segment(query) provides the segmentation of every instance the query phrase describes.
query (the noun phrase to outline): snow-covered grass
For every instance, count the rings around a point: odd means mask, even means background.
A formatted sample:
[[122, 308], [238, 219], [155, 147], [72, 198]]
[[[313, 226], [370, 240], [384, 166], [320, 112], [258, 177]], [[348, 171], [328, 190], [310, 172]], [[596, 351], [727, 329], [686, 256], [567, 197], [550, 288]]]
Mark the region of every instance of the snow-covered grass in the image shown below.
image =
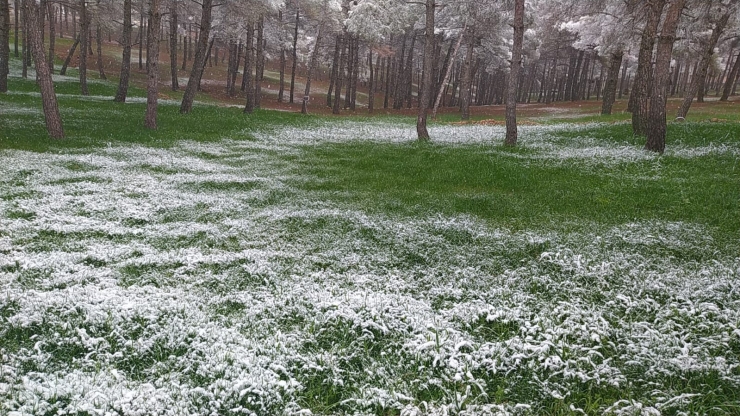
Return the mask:
[[[0, 413], [14, 415], [269, 415], [290, 414], [460, 415], [581, 414], [646, 415], [671, 414], [738, 414], [740, 408], [740, 261], [737, 138], [708, 132], [708, 140], [684, 140], [662, 158], [643, 152], [603, 125], [523, 128], [521, 149], [509, 150], [489, 143], [503, 135], [496, 127], [435, 126], [433, 145], [413, 144], [413, 126], [393, 119], [372, 124], [261, 112], [246, 118], [238, 110], [202, 108], [188, 119], [163, 106], [160, 132], [148, 134], [138, 126], [121, 127], [143, 113], [143, 106], [81, 101], [65, 115], [71, 137], [66, 143], [18, 145], [20, 139], [34, 142], [40, 113], [19, 110], [11, 114], [25, 123], [2, 119], [0, 168]], [[1, 108], [35, 108], [29, 95], [2, 97]]]

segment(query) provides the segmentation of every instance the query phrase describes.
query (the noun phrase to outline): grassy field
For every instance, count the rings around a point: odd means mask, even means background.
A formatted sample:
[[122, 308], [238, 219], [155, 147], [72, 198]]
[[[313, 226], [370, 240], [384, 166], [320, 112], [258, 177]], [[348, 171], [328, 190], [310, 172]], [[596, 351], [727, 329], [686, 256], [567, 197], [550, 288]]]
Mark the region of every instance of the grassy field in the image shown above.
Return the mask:
[[[91, 98], [80, 98], [73, 78], [56, 78], [68, 139], [54, 143], [46, 139], [38, 94], [33, 82], [11, 77], [9, 94], [0, 96], [0, 413], [12, 415], [257, 415], [336, 414], [369, 415], [738, 415], [740, 404], [740, 124], [700, 122], [711, 110], [684, 124], [671, 123], [666, 154], [647, 154], [626, 124], [577, 113], [578, 122], [548, 121], [520, 128], [520, 148], [502, 148], [504, 130], [501, 126], [431, 124], [432, 144], [416, 144], [411, 118], [322, 118], [268, 110], [245, 116], [239, 109], [199, 104], [189, 116], [179, 115], [177, 101], [162, 102], [158, 132], [143, 129], [143, 91], [134, 89], [131, 104], [113, 104], [114, 85], [98, 82], [91, 85]], [[733, 108], [717, 104], [721, 115]]]

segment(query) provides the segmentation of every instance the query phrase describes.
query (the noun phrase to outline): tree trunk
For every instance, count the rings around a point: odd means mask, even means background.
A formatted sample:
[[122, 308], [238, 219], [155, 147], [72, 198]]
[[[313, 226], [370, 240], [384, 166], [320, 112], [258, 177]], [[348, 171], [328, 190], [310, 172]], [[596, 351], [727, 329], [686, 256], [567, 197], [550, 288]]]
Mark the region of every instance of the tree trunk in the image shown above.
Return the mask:
[[54, 71], [55, 49], [56, 25], [56, 9], [52, 3], [47, 3], [47, 11], [49, 19], [49, 30], [50, 34], [49, 39], [48, 59], [49, 67], [52, 74]]
[[389, 56], [386, 60], [385, 82], [384, 93], [384, 98], [383, 109], [387, 109], [389, 105], [390, 91], [390, 87], [392, 68], [392, 60]]
[[662, 12], [665, 6], [666, 0], [652, 0], [647, 6], [647, 20], [642, 33], [639, 55], [638, 56], [638, 65], [630, 101], [631, 104], [633, 133], [636, 135], [645, 135], [647, 132], [647, 121], [650, 99], [650, 91], [649, 87], [652, 83], [652, 58], [655, 40], [661, 18]]
[[14, 0], [14, 57], [19, 57], [19, 37], [20, 15], [19, 17], [20, 9], [20, 5], [19, 0]]
[[[30, 31], [25, 33], [30, 36], [29, 43], [31, 48], [31, 52], [36, 63], [38, 83], [40, 88], [42, 103], [47, 131], [49, 135], [52, 139], [60, 139], [64, 138], [64, 133], [61, 118], [55, 93], [50, 69], [46, 60], [46, 56], [43, 43], [41, 38], [39, 18], [39, 5], [33, 0], [24, 0], [24, 19], [27, 19]], [[9, 45], [6, 41], [5, 45]], [[7, 0], [0, 0], [3, 2]]]
[[320, 47], [320, 43], [322, 39], [323, 26], [320, 24], [318, 29], [318, 33], [316, 39], [316, 43], [314, 49], [312, 53], [311, 60], [309, 65], [302, 105], [301, 114], [308, 114], [308, 103], [310, 99], [310, 91], [312, 78], [313, 74], [316, 69], [318, 63], [318, 59]]
[[0, 93], [4, 93], [8, 91], [9, 60], [10, 56], [9, 40], [10, 34], [10, 22], [9, 5], [7, 0], [0, 0]]
[[341, 49], [339, 62], [339, 66], [337, 70], [337, 75], [335, 85], [335, 95], [332, 108], [332, 114], [340, 114], [341, 98], [341, 91], [343, 86], [344, 76], [344, 67], [346, 59], [346, 41], [348, 40], [348, 36], [345, 30], [341, 37]]
[[278, 102], [281, 104], [284, 100], [285, 80], [286, 58], [286, 53], [285, 48], [281, 47], [279, 66], [280, 64], [279, 77], [279, 81]]
[[614, 102], [616, 97], [617, 83], [618, 78], [621, 67], [623, 56], [623, 51], [620, 50], [612, 54], [610, 65], [607, 77], [606, 85], [604, 89], [601, 115], [611, 115]]
[[740, 72], [740, 53], [735, 60], [731, 70], [728, 75], [723, 87], [721, 96], [720, 101], [728, 101], [730, 95], [737, 80], [738, 76]]
[[524, 0], [515, 0], [514, 23], [513, 27], [514, 32], [511, 67], [508, 83], [506, 110], [506, 134], [505, 145], [514, 147], [517, 143], [516, 96], [516, 91], [519, 79], [519, 73], [522, 61], [523, 38], [524, 32]]
[[698, 65], [696, 73], [693, 75], [691, 83], [683, 101], [682, 105], [677, 114], [677, 117], [685, 118], [691, 106], [693, 100], [699, 91], [707, 76], [708, 69], [715, 47], [727, 24], [731, 15], [730, 13], [725, 13], [716, 24], [714, 28], [705, 50]]
[[654, 152], [663, 153], [665, 149], [666, 133], [666, 107], [670, 75], [670, 64], [678, 25], [686, 0], [674, 0], [669, 7], [662, 26], [657, 47], [654, 79], [649, 112], [647, 138], [645, 149]]
[[621, 78], [618, 91], [618, 99], [622, 99], [625, 92], [625, 83], [627, 76], [627, 72], [629, 61], [629, 59], [624, 59], [623, 67], [622, 72]]
[[472, 30], [469, 30], [467, 34], [468, 38], [467, 52], [463, 68], [462, 83], [460, 91], [460, 97], [462, 114], [461, 117], [462, 120], [469, 120], [470, 116], [470, 107], [472, 82], [473, 56], [475, 39]]
[[[97, 63], [99, 74], [100, 79], [107, 80], [107, 78], [104, 69], [104, 64], [102, 50], [102, 44], [103, 40], [101, 27], [99, 21], [96, 25], [96, 45], [97, 59]], [[98, 7], [100, 3], [100, 0], [97, 0]]]
[[352, 82], [354, 75], [354, 58], [355, 46], [354, 37], [350, 36], [348, 40], [347, 68], [347, 83], [345, 93], [343, 109], [348, 109], [350, 105], [352, 90]]
[[188, 46], [191, 42], [189, 40], [189, 29], [184, 36], [182, 41], [183, 47], [183, 58], [181, 68], [181, 70], [185, 71], [187, 67], [187, 63], [189, 59], [188, 56], [188, 50], [189, 50]]
[[74, 41], [72, 47], [69, 49], [68, 54], [63, 64], [59, 74], [61, 75], [65, 75], [69, 64], [70, 64], [72, 58], [80, 42], [80, 40], [78, 36]]
[[296, 9], [296, 19], [294, 31], [294, 35], [292, 53], [292, 60], [291, 83], [289, 101], [290, 103], [294, 103], [294, 99], [295, 81], [297, 65], [297, 47], [298, 33], [300, 17], [300, 9]]
[[140, 16], [138, 36], [138, 62], [139, 70], [143, 70], [143, 55], [144, 35], [145, 37], [144, 30], [144, 16], [145, 4], [144, 0], [141, 0], [140, 5]]
[[369, 74], [368, 97], [368, 112], [373, 114], [374, 108], [376, 77], [375, 79], [376, 69], [373, 63], [373, 57], [372, 48], [370, 48], [368, 58]]
[[149, 0], [149, 8], [147, 42], [147, 104], [145, 118], [145, 127], [153, 130], [157, 129], [158, 80], [159, 76], [158, 69], [160, 28], [162, 16], [159, 5], [160, 0]]
[[430, 136], [427, 129], [427, 116], [430, 99], [432, 92], [433, 82], [432, 78], [433, 70], [432, 71], [434, 48], [434, 36], [435, 0], [426, 0], [426, 12], [425, 39], [423, 65], [423, 77], [420, 87], [419, 110], [417, 118], [417, 136], [419, 141], [430, 141]]
[[123, 23], [123, 34], [122, 39], [123, 47], [121, 71], [117, 92], [114, 101], [117, 102], [124, 102], [126, 101], [129, 82], [131, 62], [131, 51], [132, 47], [131, 43], [132, 33], [132, 14], [131, 10], [132, 6], [132, 0], [124, 0], [123, 9], [124, 14]]
[[177, 32], [178, 22], [177, 0], [170, 0], [170, 21], [169, 34], [170, 56], [171, 87], [171, 91], [179, 91], [178, 66], [177, 58], [178, 40]]
[[81, 38], [80, 49], [79, 75], [81, 90], [81, 94], [85, 96], [89, 95], [87, 80], [87, 59], [90, 37], [89, 39], [90, 18], [87, 12], [86, 0], [80, 0], [80, 19], [81, 23], [80, 30], [80, 40]]
[[332, 107], [332, 96], [333, 90], [336, 84], [340, 55], [341, 41], [341, 37], [337, 36], [336, 38], [334, 56], [333, 55], [332, 68], [330, 78], [330, 84], [328, 90], [326, 101], [328, 107]]
[[445, 69], [444, 75], [439, 84], [439, 88], [436, 99], [434, 103], [432, 114], [432, 118], [436, 119], [439, 106], [442, 100], [443, 95], [445, 90], [445, 86], [448, 82], [452, 71], [453, 65], [449, 62], [454, 62], [456, 58], [467, 28], [467, 20], [454, 46], [454, 48], [451, 54], [451, 58], [449, 53], [447, 59], [448, 64]]
[[191, 111], [194, 99], [204, 70], [205, 60], [207, 52], [211, 27], [212, 3], [213, 0], [203, 0], [202, 4], [201, 27], [201, 32], [197, 47], [195, 54], [195, 58], [191, 72], [181, 105], [180, 109], [180, 113], [186, 114]]
[[257, 36], [256, 43], [257, 41], [256, 56], [255, 77], [254, 100], [254, 105], [258, 110], [261, 106], [262, 90], [261, 91], [264, 68], [264, 16], [261, 15], [257, 24]]
[[[411, 108], [413, 80], [413, 60], [415, 49], [416, 36], [413, 34], [407, 57], [406, 68], [404, 74], [404, 80], [402, 84], [404, 87], [405, 98], [407, 103], [407, 108]], [[424, 82], [420, 79], [418, 83], [419, 89], [419, 96], [421, 96], [421, 83]], [[401, 101], [401, 107], [403, 102], [403, 95]], [[424, 59], [427, 57], [424, 54]], [[432, 52], [433, 50], [433, 44], [432, 46]], [[432, 61], [433, 63], [433, 56]]]
[[252, 73], [253, 60], [254, 52], [253, 53], [254, 45], [254, 28], [251, 22], [247, 26], [247, 30], [245, 64], [243, 78], [244, 90], [246, 93], [246, 101], [244, 111], [244, 113], [251, 114], [254, 110], [254, 90], [252, 80], [253, 80]]

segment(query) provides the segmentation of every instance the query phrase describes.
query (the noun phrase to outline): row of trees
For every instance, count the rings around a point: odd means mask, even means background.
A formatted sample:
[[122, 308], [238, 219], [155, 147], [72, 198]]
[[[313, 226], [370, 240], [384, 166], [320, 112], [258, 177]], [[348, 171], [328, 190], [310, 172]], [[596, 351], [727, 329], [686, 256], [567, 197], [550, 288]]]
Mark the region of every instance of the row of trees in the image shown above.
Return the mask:
[[[325, 103], [336, 113], [357, 107], [358, 88], [367, 91], [367, 110], [373, 111], [376, 105], [396, 109], [418, 107], [418, 138], [427, 141], [426, 114], [442, 106], [458, 107], [464, 120], [470, 117], [470, 105], [507, 104], [507, 144], [516, 144], [515, 113], [517, 103], [571, 101], [595, 97], [602, 100], [602, 114], [611, 114], [615, 100], [629, 93], [634, 133], [646, 136], [646, 149], [661, 152], [665, 149], [666, 101], [669, 94], [685, 97], [678, 117], [685, 117], [694, 99], [702, 100], [710, 90], [717, 90], [725, 100], [733, 91], [739, 76], [737, 0], [342, 0], [228, 0], [196, 2], [189, 0], [81, 0], [58, 1], [42, 0], [35, 8], [42, 42], [44, 34], [49, 32], [49, 49], [53, 49], [54, 27], [79, 39], [79, 51], [91, 51], [95, 39], [99, 50], [103, 33], [116, 39], [124, 46], [117, 101], [125, 101], [132, 47], [139, 47], [139, 66], [146, 46], [149, 101], [145, 125], [156, 129], [156, 105], [159, 44], [162, 38], [170, 55], [171, 89], [178, 89], [178, 51], [183, 53], [181, 71], [190, 63], [190, 75], [180, 111], [189, 113], [205, 67], [227, 59], [226, 91], [230, 95], [243, 95], [247, 112], [259, 106], [266, 60], [279, 72], [278, 101], [294, 102], [301, 95], [295, 91], [297, 71], [305, 81], [302, 111], [307, 113], [313, 80], [322, 74], [328, 75], [329, 87]], [[87, 53], [79, 53], [81, 92], [86, 93]], [[3, 4], [0, 37], [10, 34], [9, 9], [5, 0]], [[32, 20], [21, 19], [32, 42]]]

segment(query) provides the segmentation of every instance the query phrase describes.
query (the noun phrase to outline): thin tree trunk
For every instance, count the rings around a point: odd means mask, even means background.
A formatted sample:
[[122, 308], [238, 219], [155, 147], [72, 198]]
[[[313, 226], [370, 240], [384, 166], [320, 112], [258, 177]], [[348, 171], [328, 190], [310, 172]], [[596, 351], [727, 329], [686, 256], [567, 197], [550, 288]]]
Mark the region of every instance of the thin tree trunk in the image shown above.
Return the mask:
[[678, 25], [686, 0], [674, 0], [670, 5], [664, 19], [657, 45], [655, 72], [653, 83], [653, 92], [651, 96], [648, 123], [647, 139], [645, 149], [653, 152], [664, 153], [666, 141], [666, 107], [670, 75], [670, 63]]
[[19, 57], [19, 33], [20, 19], [19, 15], [20, 11], [20, 5], [19, 0], [14, 0], [14, 57]]
[[[39, 5], [33, 0], [24, 0], [24, 17], [28, 22], [30, 31], [25, 34], [30, 36], [29, 43], [31, 48], [31, 52], [36, 63], [38, 83], [40, 88], [42, 103], [47, 131], [49, 135], [52, 139], [60, 139], [64, 138], [64, 134], [61, 117], [54, 89], [51, 72], [46, 61], [46, 56], [43, 43], [41, 38], [39, 18]], [[7, 0], [1, 0], [3, 3]]]
[[715, 47], [728, 22], [731, 15], [730, 13], [725, 13], [716, 24], [705, 50], [698, 65], [696, 73], [693, 75], [691, 83], [688, 90], [685, 95], [682, 105], [677, 114], [677, 118], [685, 118], [691, 106], [693, 100], [704, 83], [707, 76], [708, 69], [713, 53]]
[[121, 71], [119, 80], [119, 84], [116, 95], [114, 99], [115, 102], [124, 102], [126, 101], [129, 82], [131, 62], [131, 51], [132, 47], [131, 42], [133, 25], [132, 24], [132, 0], [124, 0], [123, 9], [124, 14], [123, 23], [123, 34], [122, 39], [123, 47]]
[[279, 81], [278, 102], [282, 103], [284, 100], [285, 80], [286, 58], [286, 53], [285, 48], [281, 47], [280, 55], [280, 59]]
[[601, 115], [611, 115], [614, 102], [615, 102], [617, 86], [617, 81], [623, 58], [623, 51], [620, 50], [612, 54], [609, 67], [606, 84], [604, 89]]
[[[103, 40], [101, 27], [99, 21], [96, 25], [96, 45], [97, 59], [97, 63], [99, 74], [100, 79], [107, 80], [107, 78], [104, 69], [104, 64], [102, 50], [102, 44]], [[100, 3], [100, 0], [97, 0], [98, 7]]]
[[330, 78], [330, 84], [328, 90], [326, 102], [328, 107], [332, 107], [332, 96], [333, 90], [335, 86], [337, 78], [340, 55], [341, 41], [341, 37], [337, 36], [336, 38], [334, 56], [333, 55], [332, 68]]
[[195, 55], [195, 59], [181, 105], [180, 112], [186, 114], [191, 111], [193, 103], [204, 69], [205, 60], [207, 52], [211, 27], [212, 0], [203, 0], [202, 5], [201, 28], [201, 32]]
[[387, 109], [389, 105], [390, 91], [390, 87], [392, 68], [392, 60], [389, 56], [386, 60], [385, 83], [384, 94], [384, 98], [383, 109]]
[[645, 135], [647, 132], [647, 122], [650, 99], [650, 91], [649, 87], [652, 83], [652, 58], [655, 40], [666, 0], [652, 0], [647, 6], [647, 20], [643, 30], [638, 58], [638, 65], [631, 97], [631, 104], [633, 133], [636, 135]]
[[141, 0], [140, 5], [140, 19], [139, 23], [138, 44], [138, 60], [139, 70], [143, 70], [143, 55], [144, 35], [145, 37], [144, 30], [144, 16], [145, 4], [144, 0]]
[[80, 42], [80, 40], [78, 36], [74, 41], [72, 47], [69, 49], [68, 54], [64, 62], [60, 71], [60, 75], [65, 75], [69, 64], [70, 64], [72, 58]]
[[85, 96], [89, 95], [89, 92], [87, 82], [87, 58], [89, 46], [89, 34], [90, 18], [87, 12], [86, 0], [80, 0], [80, 19], [81, 21], [80, 36], [81, 41], [80, 46], [80, 52], [79, 75], [81, 90], [81, 94]]
[[720, 101], [727, 101], [730, 95], [737, 80], [738, 76], [740, 72], [740, 53], [735, 60], [731, 70], [728, 75], [723, 87], [721, 96]]
[[341, 98], [341, 91], [343, 86], [344, 76], [344, 68], [346, 57], [346, 45], [348, 38], [348, 36], [345, 30], [341, 37], [341, 49], [339, 62], [339, 66], [337, 70], [337, 75], [335, 85], [335, 95], [333, 103], [332, 112], [334, 114], [340, 114]]
[[158, 79], [159, 77], [158, 67], [159, 51], [159, 41], [161, 22], [162, 16], [159, 5], [160, 0], [149, 0], [148, 32], [147, 35], [147, 104], [145, 116], [145, 127], [153, 130], [157, 129]]
[[10, 58], [9, 37], [10, 33], [10, 22], [9, 5], [7, 0], [0, 0], [0, 93], [4, 93], [8, 91], [9, 60]]
[[[413, 72], [413, 60], [415, 49], [416, 37], [414, 33], [412, 36], [411, 43], [406, 57], [407, 59], [403, 83], [407, 108], [411, 109], [412, 105]], [[421, 96], [421, 85], [422, 81], [419, 77], [418, 88], [418, 96]], [[401, 101], [403, 104], [403, 96]], [[433, 63], [433, 56], [432, 61]]]
[[257, 41], [256, 57], [254, 99], [254, 105], [258, 110], [261, 106], [262, 90], [262, 83], [264, 68], [264, 17], [262, 14], [259, 18], [257, 25], [257, 36], [256, 43]]
[[427, 116], [430, 99], [432, 92], [433, 82], [432, 78], [433, 70], [432, 71], [434, 48], [434, 30], [435, 8], [436, 7], [435, 0], [426, 0], [425, 37], [423, 68], [423, 77], [420, 87], [421, 89], [419, 101], [419, 110], [417, 118], [417, 137], [419, 141], [430, 141], [430, 136], [427, 127]]
[[506, 138], [504, 144], [508, 146], [515, 146], [517, 143], [516, 94], [519, 78], [519, 73], [522, 61], [523, 38], [524, 32], [524, 12], [525, 0], [515, 0], [514, 21], [513, 27], [514, 31], [511, 68], [508, 83], [506, 110]]
[[22, 78], [26, 79], [28, 76], [29, 56], [30, 52], [30, 46], [28, 42], [28, 35], [29, 31], [28, 24], [28, 20], [26, 17], [25, 4], [24, 7], [24, 11], [21, 16], [22, 34], [23, 37], [22, 42], [22, 52], [21, 56], [22, 62]]
[[348, 39], [347, 67], [347, 83], [345, 93], [343, 109], [348, 109], [350, 105], [352, 89], [352, 82], [354, 75], [354, 51], [355, 46], [354, 37], [350, 36]]
[[376, 79], [375, 77], [376, 73], [376, 69], [373, 63], [373, 57], [372, 48], [370, 48], [368, 56], [369, 75], [368, 96], [368, 112], [372, 114], [374, 110], [375, 92]]
[[301, 114], [308, 114], [308, 103], [310, 99], [310, 95], [311, 83], [313, 74], [316, 69], [318, 63], [318, 59], [320, 47], [320, 43], [322, 39], [323, 31], [323, 25], [319, 24], [318, 32], [314, 49], [312, 53], [311, 60], [309, 65], [302, 105]]
[[624, 59], [623, 67], [622, 72], [621, 78], [618, 91], [618, 98], [622, 100], [625, 90], [625, 81], [627, 76], [627, 72], [629, 61], [629, 59]]
[[251, 22], [247, 26], [246, 51], [243, 81], [244, 87], [243, 89], [246, 93], [246, 100], [244, 112], [248, 114], [253, 112], [254, 108], [254, 89], [252, 83], [253, 78], [252, 75], [254, 40], [254, 28]]
[[170, 0], [170, 18], [169, 37], [171, 84], [171, 91], [179, 91], [178, 66], [177, 58], [178, 42], [177, 30], [178, 24], [178, 19], [177, 0]]
[[294, 103], [294, 99], [295, 81], [297, 65], [297, 47], [298, 33], [300, 17], [300, 9], [296, 9], [296, 20], [295, 24], [294, 33], [292, 53], [292, 62], [291, 81], [289, 101], [290, 103]]
[[52, 3], [47, 3], [47, 11], [49, 19], [49, 29], [50, 35], [49, 40], [48, 61], [51, 74], [54, 72], [55, 48], [56, 26], [56, 9]]
[[475, 41], [472, 30], [469, 30], [466, 36], [468, 36], [467, 52], [463, 68], [462, 83], [460, 91], [461, 111], [462, 111], [461, 120], [469, 120], [470, 116], [470, 106], [472, 90], [472, 79], [474, 43]]
[[[445, 86], [448, 82], [452, 71], [453, 65], [448, 64], [446, 68], [444, 76], [439, 86], [439, 90], [433, 107], [432, 116], [433, 119], [436, 119], [439, 106], [442, 100], [443, 95], [445, 88]], [[448, 60], [448, 62], [454, 62], [462, 42], [465, 33], [467, 29], [467, 20], [455, 44], [454, 49], [451, 55], [451, 60]]]
[[188, 57], [188, 46], [191, 41], [189, 41], [189, 31], [187, 31], [185, 35], [183, 37], [183, 58], [181, 68], [181, 70], [185, 71], [187, 67]]

